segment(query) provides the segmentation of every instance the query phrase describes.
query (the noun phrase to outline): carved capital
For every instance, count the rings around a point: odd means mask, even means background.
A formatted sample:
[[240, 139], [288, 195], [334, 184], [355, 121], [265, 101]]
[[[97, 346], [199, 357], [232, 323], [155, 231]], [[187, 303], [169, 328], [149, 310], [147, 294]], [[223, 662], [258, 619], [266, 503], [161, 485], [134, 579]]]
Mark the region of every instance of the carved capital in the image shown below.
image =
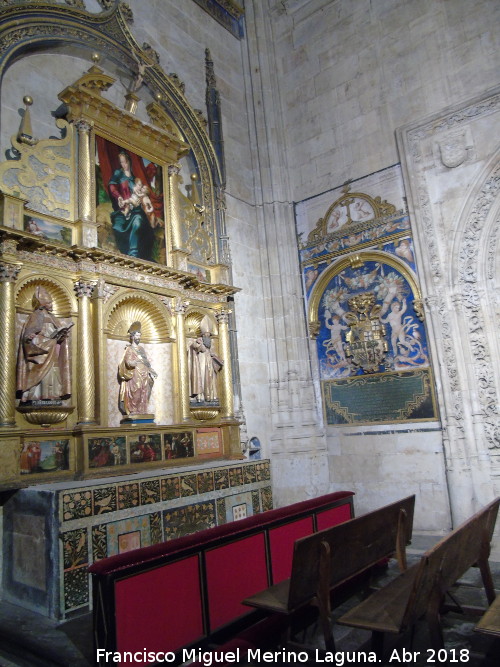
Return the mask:
[[180, 172], [181, 168], [179, 164], [173, 164], [168, 166], [168, 173], [169, 177], [173, 176], [177, 176]]
[[219, 324], [228, 324], [229, 320], [229, 315], [233, 312], [229, 309], [225, 309], [220, 311], [215, 315], [217, 320]]
[[80, 119], [76, 121], [75, 120], [74, 125], [80, 134], [85, 134], [89, 133], [92, 127], [92, 126], [88, 121], [81, 119]]
[[112, 296], [118, 291], [119, 287], [116, 285], [109, 284], [102, 278], [97, 282], [94, 294], [97, 298], [103, 299], [104, 302], [107, 302], [111, 296]]
[[190, 303], [188, 300], [184, 300], [179, 296], [176, 297], [160, 296], [160, 300], [164, 303], [168, 310], [171, 315], [178, 314], [184, 316]]
[[182, 298], [177, 296], [174, 300], [173, 306], [174, 312], [175, 312], [181, 315], [185, 315], [186, 312], [190, 303], [190, 301], [186, 300], [182, 300]]
[[80, 279], [74, 284], [74, 290], [78, 298], [87, 297], [91, 297], [94, 289], [98, 281], [91, 281]]
[[15, 282], [17, 279], [21, 266], [20, 264], [11, 264], [3, 262], [0, 262], [0, 283]]

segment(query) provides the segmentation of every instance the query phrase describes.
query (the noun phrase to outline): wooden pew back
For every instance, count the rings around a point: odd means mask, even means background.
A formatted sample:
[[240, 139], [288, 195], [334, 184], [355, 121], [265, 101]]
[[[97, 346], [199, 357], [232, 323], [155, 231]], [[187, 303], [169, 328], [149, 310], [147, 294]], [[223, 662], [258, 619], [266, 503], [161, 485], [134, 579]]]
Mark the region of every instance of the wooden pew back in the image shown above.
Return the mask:
[[[396, 553], [400, 554], [400, 567], [404, 568], [404, 548], [411, 540], [415, 499], [413, 495], [346, 522], [295, 541], [292, 571], [289, 590], [288, 607], [290, 611], [304, 605], [317, 595], [319, 587], [331, 589], [343, 583]], [[321, 583], [321, 544], [328, 545], [329, 559], [325, 581]]]
[[384, 633], [401, 633], [414, 624], [416, 620], [425, 615], [433, 648], [438, 649], [443, 647], [443, 637], [440, 622], [440, 612], [445, 593], [473, 566], [477, 564], [480, 568], [484, 587], [490, 604], [496, 598], [488, 562], [490, 545], [500, 502], [499, 497], [484, 507], [442, 539], [433, 547], [425, 553], [417, 563], [339, 618], [338, 622], [344, 625], [371, 630], [373, 634], [373, 647], [381, 659]]
[[[500, 502], [499, 497], [484, 507], [442, 539], [422, 556], [419, 573], [415, 579], [413, 591], [408, 603], [403, 622], [404, 626], [425, 614], [434, 596], [438, 605], [443, 594], [449, 589], [474, 565], [479, 564], [481, 568], [487, 561], [489, 554], [489, 546], [491, 541]], [[489, 584], [484, 582], [487, 589]], [[487, 591], [488, 597], [492, 594]]]

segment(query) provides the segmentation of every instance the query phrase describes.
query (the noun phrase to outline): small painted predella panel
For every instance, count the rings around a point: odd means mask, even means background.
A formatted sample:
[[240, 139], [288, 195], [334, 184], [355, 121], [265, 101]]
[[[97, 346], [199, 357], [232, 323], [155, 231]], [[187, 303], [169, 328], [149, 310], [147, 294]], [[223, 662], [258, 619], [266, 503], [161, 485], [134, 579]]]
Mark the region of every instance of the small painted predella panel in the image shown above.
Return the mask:
[[34, 235], [43, 240], [59, 242], [67, 246], [72, 246], [72, 231], [70, 227], [60, 224], [51, 221], [40, 217], [26, 214], [23, 219], [23, 225], [24, 231]]
[[196, 443], [197, 455], [200, 457], [216, 457], [220, 455], [221, 451], [221, 435], [219, 429], [215, 428], [204, 428], [196, 430]]
[[161, 441], [161, 436], [158, 434], [139, 434], [136, 436], [129, 436], [129, 447], [130, 463], [136, 464], [140, 463], [144, 463], [162, 460]]
[[90, 468], [97, 468], [113, 466], [120, 466], [127, 463], [126, 444], [126, 438], [122, 436], [115, 437], [113, 436], [95, 437], [88, 439], [88, 460]]
[[194, 442], [193, 433], [190, 431], [177, 431], [175, 432], [165, 433], [163, 437], [164, 445], [164, 456], [165, 460], [186, 458], [194, 456]]
[[22, 449], [20, 455], [20, 474], [54, 473], [70, 469], [70, 440], [64, 438], [48, 440], [36, 440], [38, 439], [26, 440], [22, 445]]
[[100, 136], [96, 136], [96, 175], [96, 219], [100, 226], [98, 234], [99, 244], [102, 248], [117, 251], [130, 256], [165, 264], [166, 260], [165, 218], [163, 170], [161, 166]]

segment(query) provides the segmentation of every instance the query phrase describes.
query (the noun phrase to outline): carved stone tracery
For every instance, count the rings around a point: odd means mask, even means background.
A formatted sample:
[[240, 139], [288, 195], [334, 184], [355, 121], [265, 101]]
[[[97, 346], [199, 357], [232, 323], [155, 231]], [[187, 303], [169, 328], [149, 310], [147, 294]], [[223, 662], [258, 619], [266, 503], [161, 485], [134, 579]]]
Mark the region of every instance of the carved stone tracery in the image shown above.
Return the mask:
[[[494, 289], [497, 265], [495, 257], [498, 250], [498, 211], [500, 192], [500, 166], [498, 155], [489, 157], [475, 188], [468, 197], [470, 204], [465, 210], [457, 234], [455, 272], [450, 276], [449, 232], [434, 212], [429, 190], [428, 152], [424, 149], [437, 135], [465, 137], [473, 123], [487, 122], [488, 118], [500, 112], [500, 91], [486, 97], [401, 134], [401, 142], [406, 150], [418, 221], [416, 225], [421, 242], [422, 263], [427, 267], [429, 293], [425, 300], [434, 331], [435, 357], [443, 361], [440, 365], [441, 389], [440, 393], [444, 440], [451, 470], [463, 468], [476, 451], [498, 452], [500, 445], [500, 418], [497, 405], [500, 388], [494, 370], [498, 363], [498, 349], [492, 344], [490, 323], [494, 320], [495, 304]], [[471, 152], [463, 153], [445, 157], [445, 167], [456, 169], [469, 160]]]

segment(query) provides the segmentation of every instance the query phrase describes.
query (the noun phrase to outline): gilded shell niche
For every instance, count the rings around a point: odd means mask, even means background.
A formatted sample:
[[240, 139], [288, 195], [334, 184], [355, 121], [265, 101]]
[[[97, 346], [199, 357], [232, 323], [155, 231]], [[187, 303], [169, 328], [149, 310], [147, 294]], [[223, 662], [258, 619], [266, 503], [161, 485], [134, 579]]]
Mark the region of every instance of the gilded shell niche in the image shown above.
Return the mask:
[[147, 343], [164, 342], [171, 339], [171, 327], [168, 318], [162, 311], [156, 301], [146, 295], [139, 296], [130, 294], [122, 296], [112, 306], [107, 321], [106, 330], [111, 338], [128, 340], [130, 326], [135, 322], [141, 322], [142, 342]]
[[193, 310], [187, 313], [185, 320], [185, 325], [186, 335], [189, 337], [200, 337], [204, 332], [208, 332], [213, 336], [217, 335], [218, 331], [214, 315], [211, 313], [206, 313], [202, 311]]
[[24, 282], [18, 290], [16, 299], [18, 311], [27, 313], [33, 311], [33, 300], [36, 288], [40, 286], [45, 288], [52, 297], [53, 307], [53, 312], [56, 317], [67, 317], [71, 316], [72, 306], [72, 302], [65, 289], [60, 285], [47, 278], [33, 277]]

